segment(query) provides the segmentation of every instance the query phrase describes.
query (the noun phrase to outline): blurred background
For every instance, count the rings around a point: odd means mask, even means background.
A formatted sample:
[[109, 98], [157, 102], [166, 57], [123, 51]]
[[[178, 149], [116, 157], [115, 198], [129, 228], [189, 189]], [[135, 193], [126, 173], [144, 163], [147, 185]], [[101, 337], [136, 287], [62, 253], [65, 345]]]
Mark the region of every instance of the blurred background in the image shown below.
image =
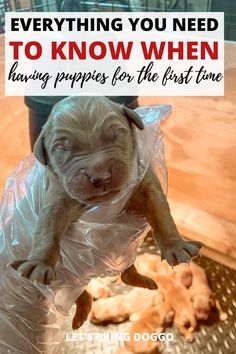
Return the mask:
[[235, 113], [236, 91], [236, 1], [226, 0], [128, 0], [86, 0], [82, 1], [76, 0], [0, 0], [0, 78], [0, 125], [1, 139], [0, 143], [1, 153], [0, 166], [1, 170], [0, 179], [0, 191], [2, 189], [7, 177], [17, 163], [31, 152], [31, 147], [53, 105], [60, 97], [49, 98], [24, 97], [4, 97], [4, 16], [6, 11], [143, 11], [221, 11], [225, 12], [225, 97], [138, 97], [138, 104], [143, 105], [169, 103], [173, 105], [173, 116], [163, 124], [166, 150], [166, 158], [169, 174], [169, 190], [168, 194], [173, 214], [182, 233], [189, 238], [197, 238], [206, 244], [205, 254], [226, 264], [236, 268], [236, 245], [235, 241], [236, 207], [232, 192], [236, 189], [235, 176], [235, 163], [236, 149], [234, 140], [236, 135]]
[[[31, 110], [37, 108], [37, 114], [46, 114], [51, 110], [49, 104], [45, 110], [45, 102], [35, 105], [24, 101], [24, 97], [5, 97], [4, 91], [4, 15], [6, 11], [109, 11], [188, 11], [213, 12], [221, 11], [225, 13], [225, 93], [224, 97], [216, 97], [212, 96], [206, 97], [138, 97], [138, 105], [156, 105], [165, 103], [173, 106], [173, 115], [163, 123], [166, 162], [169, 174], [169, 181], [168, 198], [173, 216], [181, 233], [185, 238], [201, 240], [205, 245], [203, 255], [215, 261], [203, 264], [212, 282], [214, 290], [219, 294], [220, 299], [230, 306], [230, 311], [231, 320], [222, 329], [215, 329], [222, 343], [226, 340], [235, 340], [230, 333], [230, 328], [236, 327], [234, 323], [236, 304], [232, 302], [233, 298], [231, 290], [236, 287], [235, 274], [229, 269], [236, 269], [236, 165], [235, 161], [236, 151], [235, 137], [236, 133], [236, 1], [229, 0], [120, 0], [86, 1], [64, 0], [12, 0], [6, 1], [0, 0], [0, 152], [0, 194], [2, 192], [7, 176], [12, 172], [19, 161], [31, 153], [30, 133], [32, 129]], [[217, 351], [206, 350], [206, 343], [212, 341], [212, 329], [208, 326], [205, 330], [209, 338], [198, 347], [199, 351], [176, 351], [176, 353], [207, 353], [236, 354], [225, 345], [222, 349], [220, 344]], [[72, 352], [69, 345], [65, 353], [78, 353], [78, 347]]]
[[210, 12], [225, 12], [225, 39], [230, 40], [234, 40], [236, 36], [236, 2], [231, 0], [161, 0], [86, 0], [82, 1], [74, 0], [8, 0], [0, 0], [0, 33], [4, 33], [4, 13], [7, 11], [36, 11], [40, 12], [49, 11], [127, 11], [169, 11], [173, 12], [177, 11], [188, 12], [200, 11], [201, 12], [205, 11]]

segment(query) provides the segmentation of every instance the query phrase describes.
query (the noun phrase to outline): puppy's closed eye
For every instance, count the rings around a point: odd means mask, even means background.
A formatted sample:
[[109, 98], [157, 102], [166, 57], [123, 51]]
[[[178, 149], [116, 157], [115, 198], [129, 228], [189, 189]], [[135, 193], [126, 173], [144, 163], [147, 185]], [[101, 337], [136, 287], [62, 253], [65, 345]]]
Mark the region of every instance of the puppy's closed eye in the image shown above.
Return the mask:
[[55, 147], [55, 149], [66, 151], [70, 151], [70, 147], [63, 144], [57, 144]]
[[55, 139], [53, 146], [53, 150], [54, 150], [71, 151], [72, 147], [72, 145], [71, 141], [67, 138], [61, 138], [56, 140]]
[[118, 128], [117, 128], [114, 133], [115, 135], [115, 137], [119, 137], [123, 136], [122, 137], [128, 134], [129, 132], [129, 130], [125, 128], [120, 128], [122, 127]]
[[107, 129], [107, 130], [102, 133], [101, 138], [103, 142], [108, 143], [114, 143], [116, 140], [121, 139], [125, 139], [126, 135], [129, 133], [128, 129], [122, 128], [121, 127], [117, 128], [117, 126], [112, 126]]

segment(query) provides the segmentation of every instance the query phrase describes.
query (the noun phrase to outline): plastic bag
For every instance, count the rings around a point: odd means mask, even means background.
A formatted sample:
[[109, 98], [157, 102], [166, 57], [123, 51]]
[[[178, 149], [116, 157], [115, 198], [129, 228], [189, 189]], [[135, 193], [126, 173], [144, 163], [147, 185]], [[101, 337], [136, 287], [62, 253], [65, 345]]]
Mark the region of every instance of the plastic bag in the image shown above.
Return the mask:
[[165, 190], [167, 179], [160, 122], [171, 110], [170, 106], [157, 106], [155, 107], [141, 107], [136, 110], [145, 123], [145, 130], [137, 132], [139, 159], [139, 168], [136, 173], [131, 184], [118, 196], [111, 202], [91, 207], [70, 229], [61, 241], [61, 252], [56, 267], [57, 280], [50, 286], [35, 284], [29, 280], [19, 276], [17, 272], [7, 264], [16, 259], [27, 259], [34, 235], [34, 230], [43, 201], [45, 192], [44, 179], [44, 168], [32, 155], [20, 163], [13, 174], [8, 180], [5, 187], [0, 210], [0, 319], [0, 354], [31, 353], [58, 353], [63, 344], [64, 334], [61, 329], [69, 310], [76, 299], [84, 290], [89, 281], [94, 277], [113, 276], [118, 275], [133, 264], [136, 257], [137, 248], [141, 245], [149, 228], [145, 219], [122, 211], [129, 197], [144, 175], [146, 170], [151, 163]]

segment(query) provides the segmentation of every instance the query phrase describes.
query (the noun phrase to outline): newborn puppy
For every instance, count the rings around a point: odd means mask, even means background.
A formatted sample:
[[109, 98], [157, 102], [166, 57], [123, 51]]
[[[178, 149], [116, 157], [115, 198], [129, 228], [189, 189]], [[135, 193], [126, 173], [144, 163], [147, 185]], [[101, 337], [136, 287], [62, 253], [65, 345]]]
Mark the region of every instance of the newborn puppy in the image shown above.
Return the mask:
[[[54, 107], [48, 120], [34, 146], [34, 153], [37, 159], [44, 165], [47, 183], [44, 204], [40, 212], [33, 243], [28, 259], [13, 262], [12, 266], [23, 276], [35, 281], [48, 284], [55, 279], [56, 275], [54, 270], [60, 251], [60, 240], [73, 222], [78, 220], [88, 205], [101, 203], [110, 200], [129, 184], [138, 160], [135, 128], [144, 129], [142, 120], [134, 111], [110, 101], [103, 97], [76, 97], [72, 96], [58, 102]], [[180, 236], [171, 215], [167, 201], [157, 178], [150, 167], [129, 201], [127, 208], [145, 216], [152, 228], [154, 236], [160, 248], [162, 257], [172, 265], [183, 262], [188, 262], [192, 257], [197, 255], [202, 244], [195, 241], [184, 241]], [[134, 268], [126, 271], [125, 281], [132, 285], [137, 285], [141, 279], [144, 284], [146, 280], [136, 275], [134, 283], [128, 273], [134, 274]]]
[[200, 266], [193, 262], [192, 261], [190, 267], [193, 275], [192, 279], [192, 283], [189, 289], [190, 295], [193, 302], [194, 309], [196, 318], [199, 320], [207, 320], [210, 314], [212, 308], [216, 308], [218, 312], [220, 320], [225, 320], [228, 318], [227, 314], [223, 311], [219, 302], [215, 295], [209, 286], [206, 274], [204, 270]]
[[[134, 264], [136, 268], [138, 271], [139, 272], [147, 276], [152, 278], [153, 277], [159, 273], [162, 266], [163, 262], [161, 262], [161, 259], [159, 255], [147, 253], [143, 253], [143, 254], [137, 256], [137, 257]], [[172, 269], [171, 266], [170, 269]]]
[[180, 283], [177, 279], [163, 275], [156, 275], [155, 280], [161, 292], [163, 292], [165, 301], [170, 305], [174, 312], [174, 324], [177, 330], [185, 337], [187, 341], [192, 342], [193, 338], [192, 332], [197, 328], [197, 322], [195, 316], [194, 310], [189, 291], [184, 285]]
[[[113, 283], [109, 278], [100, 278], [92, 279], [89, 283], [86, 289], [91, 295], [94, 298], [92, 299], [106, 298], [112, 296], [112, 291], [110, 287], [108, 286]], [[109, 281], [109, 279], [110, 280], [110, 284]]]
[[[134, 353], [148, 353], [153, 352], [160, 347], [160, 343], [153, 339], [143, 340], [142, 337], [142, 334], [146, 335], [147, 334], [151, 335], [155, 333], [163, 333], [166, 327], [167, 326], [172, 323], [174, 312], [171, 308], [169, 304], [163, 301], [158, 305], [142, 311], [138, 314], [134, 314], [132, 317], [136, 316], [136, 320], [132, 324], [129, 331], [130, 333], [130, 340], [125, 343], [128, 348]], [[138, 340], [135, 336], [138, 332], [141, 336]]]
[[137, 313], [145, 309], [155, 306], [163, 302], [163, 297], [161, 293], [157, 290], [139, 289], [135, 288], [127, 294], [123, 294], [114, 296], [107, 298], [98, 300], [93, 303], [91, 313], [91, 320], [94, 324], [113, 323], [120, 323], [125, 321], [129, 319], [132, 314]]
[[161, 256], [147, 253], [143, 253], [145, 254], [138, 255], [136, 259], [134, 264], [138, 272], [147, 276], [153, 278], [157, 275], [167, 275], [174, 278], [182, 283], [187, 289], [191, 285], [192, 281], [192, 274], [191, 267], [187, 264], [179, 264], [173, 268], [165, 261], [161, 261]]

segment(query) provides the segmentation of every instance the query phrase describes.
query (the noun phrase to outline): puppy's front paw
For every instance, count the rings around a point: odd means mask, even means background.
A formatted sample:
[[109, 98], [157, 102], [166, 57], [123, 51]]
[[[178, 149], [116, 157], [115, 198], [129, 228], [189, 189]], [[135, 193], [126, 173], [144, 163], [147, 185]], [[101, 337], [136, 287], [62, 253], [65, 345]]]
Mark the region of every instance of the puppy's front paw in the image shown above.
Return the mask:
[[161, 256], [162, 259], [166, 259], [166, 261], [170, 264], [168, 265], [174, 266], [180, 263], [186, 263], [190, 262], [192, 258], [198, 255], [200, 250], [203, 245], [201, 242], [195, 241], [186, 241], [181, 239], [174, 242], [160, 246]]
[[56, 276], [54, 269], [49, 265], [43, 263], [43, 262], [31, 260], [19, 260], [12, 262], [10, 265], [16, 270], [17, 270], [20, 275], [29, 279], [34, 282], [35, 281], [39, 283], [48, 284], [55, 280]]

